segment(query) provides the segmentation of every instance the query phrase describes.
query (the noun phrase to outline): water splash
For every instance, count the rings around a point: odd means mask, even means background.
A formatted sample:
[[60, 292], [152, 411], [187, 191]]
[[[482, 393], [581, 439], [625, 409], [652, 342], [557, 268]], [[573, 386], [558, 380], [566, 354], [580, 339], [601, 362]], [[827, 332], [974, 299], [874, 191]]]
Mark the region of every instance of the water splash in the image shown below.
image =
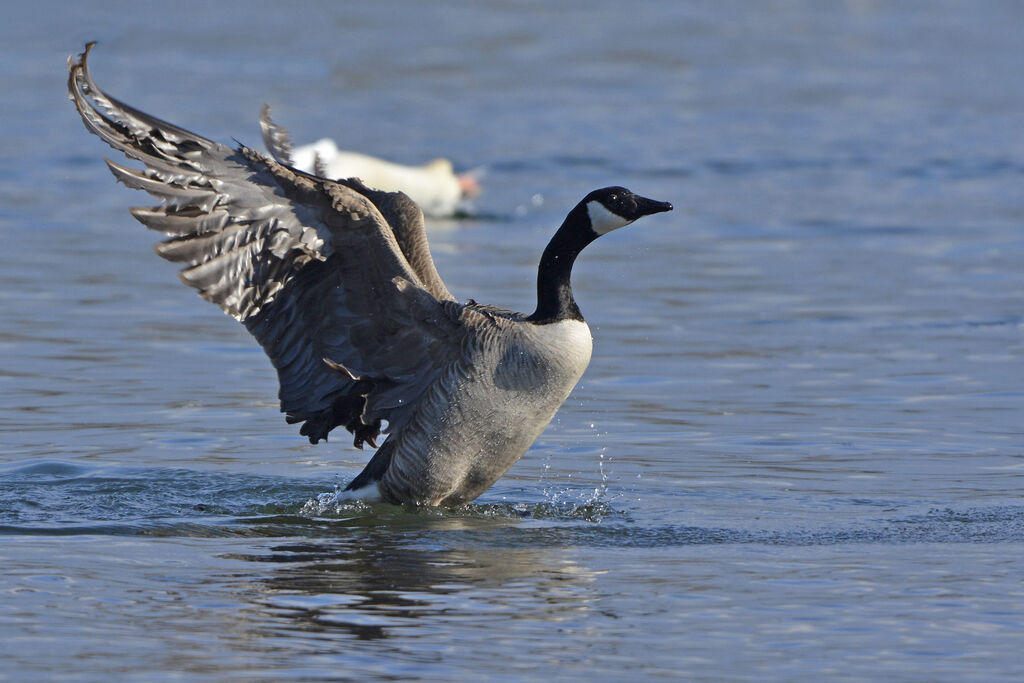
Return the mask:
[[315, 498], [308, 499], [299, 511], [299, 515], [315, 517], [330, 515], [346, 515], [356, 512], [364, 512], [373, 508], [366, 502], [345, 497], [343, 488], [340, 483], [335, 481], [333, 491], [318, 493]]

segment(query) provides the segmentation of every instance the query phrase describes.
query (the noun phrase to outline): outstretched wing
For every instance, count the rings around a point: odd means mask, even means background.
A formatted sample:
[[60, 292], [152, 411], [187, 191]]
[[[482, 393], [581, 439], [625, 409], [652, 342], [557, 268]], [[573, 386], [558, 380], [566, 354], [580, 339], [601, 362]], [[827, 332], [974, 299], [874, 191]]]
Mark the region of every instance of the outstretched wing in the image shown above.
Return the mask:
[[[424, 223], [424, 217], [420, 207], [402, 192], [387, 192], [362, 186], [360, 191], [373, 202], [391, 227], [404, 256], [424, 287], [439, 300], [454, 300], [436, 270], [429, 250]], [[276, 161], [291, 167], [293, 151], [290, 134], [287, 129], [277, 124], [271, 119], [269, 106], [264, 104], [261, 111], [260, 125], [264, 143]], [[345, 180], [338, 181], [347, 184], [358, 181], [354, 179]], [[317, 174], [323, 175], [318, 169]]]
[[[458, 323], [459, 306], [440, 280], [427, 250], [421, 212], [404, 195], [371, 191], [357, 181], [334, 182], [299, 172], [245, 147], [231, 149], [150, 116], [102, 93], [87, 69], [90, 43], [77, 61], [69, 60], [69, 93], [87, 128], [114, 148], [145, 165], [140, 171], [107, 161], [116, 178], [131, 188], [143, 189], [163, 201], [159, 207], [132, 209], [132, 214], [146, 226], [170, 236], [155, 249], [163, 258], [184, 264], [180, 279], [244, 324], [263, 347], [279, 373], [281, 408], [291, 422], [305, 422], [300, 431], [315, 443], [340, 424], [355, 434], [355, 445], [374, 441], [384, 418], [397, 428], [408, 418], [409, 408], [458, 352], [465, 329]], [[414, 266], [400, 240], [424, 246], [413, 248]]]

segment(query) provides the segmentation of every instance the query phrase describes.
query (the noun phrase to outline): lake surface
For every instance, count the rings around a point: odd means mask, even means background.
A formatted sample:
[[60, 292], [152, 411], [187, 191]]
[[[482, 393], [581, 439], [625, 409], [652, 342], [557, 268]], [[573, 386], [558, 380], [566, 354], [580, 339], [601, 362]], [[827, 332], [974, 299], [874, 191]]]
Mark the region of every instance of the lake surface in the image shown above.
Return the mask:
[[[1024, 5], [1013, 2], [848, 2], [535, 3], [375, 3], [372, 8], [298, 3], [94, 3], [11, 6], [0, 29], [4, 102], [0, 166], [0, 680], [647, 679], [1019, 680], [1024, 674], [1024, 128]], [[484, 191], [464, 218], [429, 225], [437, 267], [456, 296], [530, 311], [538, 253], [567, 210], [592, 188], [618, 183], [677, 207], [603, 239], [583, 253], [575, 272], [576, 297], [595, 334], [594, 362], [556, 419], [518, 465], [473, 505], [455, 511], [320, 506], [310, 501], [355, 476], [368, 456], [339, 439], [312, 447], [278, 414], [274, 371], [244, 329], [177, 283], [175, 268], [150, 253], [155, 238], [126, 212], [151, 200], [116, 184], [100, 159], [117, 155], [86, 132], [65, 95], [66, 58], [96, 38], [93, 69], [102, 88], [134, 106], [223, 142], [259, 143], [258, 108], [267, 101], [298, 144], [331, 135], [345, 147], [411, 163], [446, 155], [461, 169], [482, 167]]]

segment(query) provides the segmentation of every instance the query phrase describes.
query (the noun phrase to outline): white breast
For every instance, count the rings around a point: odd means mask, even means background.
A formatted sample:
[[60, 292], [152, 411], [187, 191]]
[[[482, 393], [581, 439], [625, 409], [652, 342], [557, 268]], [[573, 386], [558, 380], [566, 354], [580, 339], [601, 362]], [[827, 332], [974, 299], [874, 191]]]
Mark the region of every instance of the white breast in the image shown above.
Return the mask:
[[531, 326], [530, 335], [539, 347], [543, 348], [553, 364], [560, 366], [571, 373], [580, 376], [589, 364], [592, 351], [592, 336], [588, 325], [584, 321], [570, 320], [563, 320], [554, 323]]

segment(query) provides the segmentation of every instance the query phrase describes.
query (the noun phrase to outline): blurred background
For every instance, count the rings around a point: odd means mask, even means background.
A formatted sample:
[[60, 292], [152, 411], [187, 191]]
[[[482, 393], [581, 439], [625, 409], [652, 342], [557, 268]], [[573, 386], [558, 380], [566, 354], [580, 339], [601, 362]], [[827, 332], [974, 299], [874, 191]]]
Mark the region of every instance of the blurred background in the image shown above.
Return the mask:
[[[886, 678], [897, 680], [1019, 677], [1024, 563], [1024, 390], [1024, 135], [1024, 5], [1012, 1], [954, 2], [484, 2], [23, 3], [6, 8], [1, 34], [0, 231], [0, 569], [0, 645], [11, 679], [110, 676], [134, 678], [544, 677]], [[338, 441], [311, 447], [278, 413], [273, 369], [242, 327], [177, 283], [175, 268], [150, 252], [156, 238], [126, 212], [152, 200], [117, 185], [100, 159], [118, 155], [86, 132], [66, 96], [66, 58], [97, 39], [90, 63], [100, 88], [133, 106], [218, 141], [261, 147], [257, 117], [264, 102], [299, 145], [330, 136], [341, 147], [412, 165], [443, 157], [479, 176], [482, 192], [454, 216], [427, 225], [437, 266], [454, 295], [530, 312], [538, 254], [567, 211], [589, 190], [616, 183], [677, 207], [589, 246], [576, 265], [573, 289], [596, 337], [593, 364], [552, 425], [519, 464], [472, 507], [446, 512], [319, 508], [306, 502], [357, 474], [367, 456]]]

